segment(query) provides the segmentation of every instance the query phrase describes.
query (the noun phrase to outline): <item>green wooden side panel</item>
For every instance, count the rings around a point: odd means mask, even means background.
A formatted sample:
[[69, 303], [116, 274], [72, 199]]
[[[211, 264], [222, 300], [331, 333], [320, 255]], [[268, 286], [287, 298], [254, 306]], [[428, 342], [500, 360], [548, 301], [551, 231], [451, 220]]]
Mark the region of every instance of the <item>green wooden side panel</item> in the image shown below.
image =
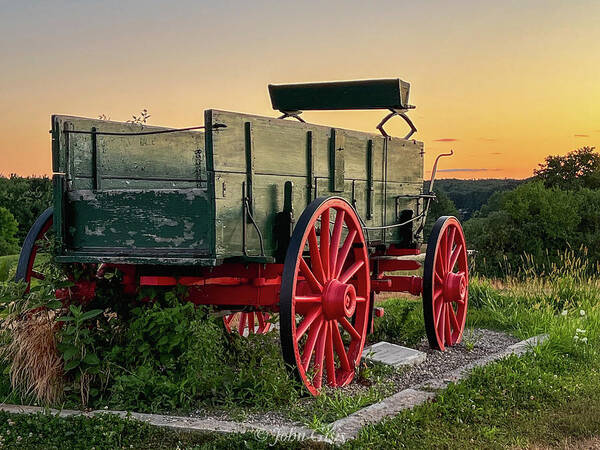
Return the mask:
[[172, 255], [207, 256], [211, 254], [212, 244], [211, 222], [204, 219], [210, 216], [211, 202], [206, 192], [200, 189], [183, 189], [179, 190], [121, 190], [93, 191], [83, 190], [73, 191], [67, 194], [66, 218], [69, 225], [67, 231], [67, 239], [70, 251], [91, 251], [101, 253], [123, 253], [141, 256], [147, 255], [166, 256]]
[[165, 128], [67, 116], [53, 116], [53, 171], [65, 174], [70, 189], [91, 189], [94, 170], [100, 180], [100, 189], [185, 188], [205, 187], [207, 179], [203, 132], [191, 131], [153, 135], [131, 136], [120, 136], [96, 135], [97, 152], [96, 165], [93, 164], [92, 136], [88, 134], [66, 134], [64, 130], [72, 130], [89, 132], [95, 127], [98, 132], [142, 132], [164, 130]]
[[[251, 122], [254, 168], [255, 174], [267, 174], [307, 177], [307, 150], [308, 132], [312, 134], [312, 149], [314, 162], [315, 176], [327, 178], [330, 174], [330, 165], [329, 160], [332, 132], [333, 128], [286, 120], [213, 110], [209, 110], [206, 114], [205, 123], [225, 124], [226, 127], [212, 130], [210, 139], [213, 151], [207, 154], [209, 171], [246, 173], [245, 144], [245, 122]], [[345, 178], [366, 179], [365, 165], [368, 141], [372, 139], [374, 146], [375, 166], [382, 168], [383, 150], [383, 139], [381, 135], [338, 129], [334, 131], [344, 135], [344, 156]], [[375, 172], [375, 180], [382, 180], [383, 175], [381, 170]]]
[[[208, 110], [205, 116], [207, 127], [207, 171], [214, 176], [216, 232], [215, 246], [218, 259], [243, 255], [243, 210], [242, 183], [251, 186], [247, 195], [252, 197], [253, 216], [262, 231], [266, 256], [273, 256], [277, 244], [274, 229], [277, 214], [282, 210], [285, 181], [293, 182], [293, 210], [296, 220], [310, 201], [318, 196], [341, 196], [353, 204], [367, 226], [374, 227], [399, 223], [402, 211], [411, 210], [415, 216], [418, 210], [416, 196], [422, 192], [423, 161], [423, 143], [395, 138], [387, 141], [380, 135], [283, 120], [215, 110]], [[399, 227], [385, 231], [376, 229], [369, 232], [369, 238], [374, 241], [403, 242]], [[246, 229], [247, 254], [260, 254], [258, 235], [252, 225], [248, 223]], [[372, 198], [371, 211], [368, 215], [369, 194]], [[220, 128], [212, 128], [212, 124], [219, 124]]]
[[388, 141], [387, 156], [388, 160], [387, 167], [387, 181], [400, 182], [402, 183], [409, 182], [422, 184], [424, 166], [423, 165], [424, 148], [423, 143], [418, 141], [394, 138]]
[[204, 133], [193, 131], [149, 135], [119, 136], [97, 134], [94, 148], [93, 136], [87, 133], [65, 133], [64, 130], [90, 131], [94, 128], [99, 132], [124, 133], [156, 131], [163, 128], [65, 116], [53, 116], [53, 165], [55, 172], [55, 209], [63, 227], [57, 230], [59, 241], [62, 245], [58, 259], [64, 261], [94, 261], [157, 264], [214, 264], [214, 200], [208, 184], [204, 146]]

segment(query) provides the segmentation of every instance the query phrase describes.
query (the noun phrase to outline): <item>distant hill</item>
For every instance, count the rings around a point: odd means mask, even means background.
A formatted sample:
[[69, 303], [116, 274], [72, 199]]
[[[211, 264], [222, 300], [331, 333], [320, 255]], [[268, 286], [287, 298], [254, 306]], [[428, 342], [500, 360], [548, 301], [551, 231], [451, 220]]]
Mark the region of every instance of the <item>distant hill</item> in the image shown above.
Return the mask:
[[[434, 188], [437, 191], [442, 190], [453, 201], [461, 214], [463, 220], [467, 220], [487, 202], [493, 193], [514, 189], [520, 184], [529, 180], [515, 179], [475, 179], [471, 180], [457, 179], [439, 179], [435, 181]], [[427, 180], [424, 184], [427, 191], [429, 182]]]

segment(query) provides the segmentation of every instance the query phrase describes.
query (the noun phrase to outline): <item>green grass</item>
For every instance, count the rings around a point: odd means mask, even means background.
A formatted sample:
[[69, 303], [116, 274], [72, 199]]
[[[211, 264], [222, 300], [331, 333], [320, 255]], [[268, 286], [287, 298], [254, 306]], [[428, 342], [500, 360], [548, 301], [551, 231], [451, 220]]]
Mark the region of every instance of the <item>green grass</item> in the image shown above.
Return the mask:
[[[477, 370], [466, 380], [441, 391], [434, 401], [362, 430], [357, 439], [346, 444], [347, 448], [491, 448], [519, 447], [532, 444], [555, 445], [567, 438], [576, 439], [591, 437], [600, 430], [600, 280], [567, 265], [554, 272], [520, 281], [513, 279], [500, 283], [472, 277], [468, 325], [504, 330], [523, 338], [546, 332], [550, 338], [533, 352], [520, 358], [511, 357]], [[30, 447], [43, 443], [47, 447], [79, 448], [91, 443], [98, 448], [132, 447], [137, 448], [213, 448], [320, 447], [312, 444], [269, 439], [251, 434], [227, 436], [195, 433], [181, 434], [118, 418], [66, 419], [44, 416], [29, 420], [21, 416], [8, 416], [16, 425], [11, 425], [0, 415], [0, 432], [9, 448], [16, 442], [12, 430], [18, 430], [20, 437], [41, 435], [38, 441], [27, 441]], [[321, 431], [327, 431], [327, 424], [387, 395], [385, 383], [376, 383], [373, 388], [353, 396], [336, 391], [312, 400], [292, 401], [291, 416]], [[424, 335], [419, 301], [389, 300], [384, 305], [387, 313], [376, 326], [376, 337], [403, 343], [414, 342]], [[385, 370], [377, 366], [362, 368], [364, 377], [374, 380], [385, 378]], [[259, 404], [249, 407], [229, 409], [243, 415], [243, 411], [260, 410]], [[247, 352], [263, 345], [258, 341], [248, 343]], [[258, 383], [260, 379], [245, 376], [249, 383]], [[111, 434], [112, 430], [124, 430], [118, 436]], [[40, 432], [40, 427], [47, 427], [48, 432]], [[66, 434], [59, 440], [63, 429]]]
[[[522, 358], [512, 357], [477, 371], [465, 382], [451, 386], [440, 394], [436, 401], [403, 413], [389, 420], [363, 429], [357, 440], [347, 443], [344, 448], [505, 448], [509, 446], [526, 446], [530, 443], [556, 445], [568, 437], [574, 439], [591, 437], [600, 430], [600, 376], [597, 366], [589, 366], [579, 359], [554, 354], [543, 348]], [[285, 441], [248, 434], [222, 436], [208, 433], [181, 433], [156, 428], [135, 421], [108, 416], [89, 419], [81, 417], [60, 419], [49, 415], [25, 416], [0, 413], [0, 433], [7, 448], [14, 447], [20, 435], [23, 448], [41, 446], [48, 448], [130, 448], [189, 448], [319, 448], [323, 445]]]
[[130, 419], [124, 419], [108, 414], [92, 418], [76, 417], [59, 418], [51, 414], [19, 415], [0, 412], [0, 448], [47, 449], [126, 449], [130, 448], [143, 449], [168, 449], [185, 448], [204, 449], [217, 448], [222, 449], [259, 448], [290, 448], [289, 444], [300, 448], [300, 443], [288, 442], [283, 445], [276, 443], [274, 439], [260, 439], [250, 434], [242, 434], [231, 436], [225, 436], [217, 434], [181, 432], [152, 426]]
[[5, 256], [0, 256], [0, 282], [8, 280], [11, 274], [13, 274], [16, 269], [16, 266], [20, 255], [7, 255]]
[[18, 254], [15, 255], [10, 255], [0, 256], [0, 264], [5, 263], [9, 264], [12, 266], [17, 264], [19, 256]]
[[387, 448], [393, 441], [396, 448], [504, 448], [512, 446], [526, 446], [531, 443], [553, 445], [568, 437], [577, 439], [592, 436], [600, 430], [600, 378], [597, 368], [586, 366], [578, 361], [543, 350], [522, 358], [512, 357], [477, 371], [465, 382], [451, 386], [439, 395], [435, 402], [402, 413], [394, 418], [363, 429], [357, 440], [346, 446], [352, 448]]

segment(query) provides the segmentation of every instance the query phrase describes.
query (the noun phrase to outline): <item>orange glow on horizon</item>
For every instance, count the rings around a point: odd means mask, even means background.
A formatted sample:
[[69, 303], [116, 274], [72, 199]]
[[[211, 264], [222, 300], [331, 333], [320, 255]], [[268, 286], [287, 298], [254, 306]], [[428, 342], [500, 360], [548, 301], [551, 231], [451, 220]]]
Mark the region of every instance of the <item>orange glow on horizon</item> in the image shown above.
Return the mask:
[[[425, 142], [427, 179], [435, 156], [453, 148], [455, 156], [441, 160], [439, 178], [527, 178], [548, 154], [563, 154], [585, 145], [600, 147], [600, 29], [595, 22], [600, 15], [600, 3], [589, 1], [568, 3], [552, 0], [541, 2], [431, 2], [408, 6], [390, 2], [375, 9], [360, 2], [277, 4], [260, 0], [251, 5], [234, 1], [208, 5], [184, 1], [167, 11], [152, 3], [120, 5], [117, 17], [113, 5], [95, 5], [92, 19], [85, 6], [5, 6], [0, 19], [0, 57], [4, 64], [0, 76], [0, 175], [51, 175], [50, 115], [55, 113], [94, 117], [104, 113], [113, 120], [126, 120], [146, 107], [152, 115], [149, 124], [178, 127], [203, 124], [203, 110], [213, 108], [272, 116], [267, 89], [267, 83], [398, 77], [411, 83], [411, 103], [418, 107], [409, 113], [419, 131], [414, 137]], [[353, 112], [307, 112], [302, 117], [316, 123], [373, 132], [384, 111]], [[396, 137], [406, 134], [402, 120], [393, 118], [386, 128]]]

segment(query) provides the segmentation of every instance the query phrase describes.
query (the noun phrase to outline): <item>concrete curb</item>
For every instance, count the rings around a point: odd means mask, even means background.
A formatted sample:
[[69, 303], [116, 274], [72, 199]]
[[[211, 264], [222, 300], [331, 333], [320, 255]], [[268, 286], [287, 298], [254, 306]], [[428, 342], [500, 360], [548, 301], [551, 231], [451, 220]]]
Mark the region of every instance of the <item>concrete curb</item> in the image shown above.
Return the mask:
[[309, 440], [330, 443], [334, 443], [331, 439], [313, 430], [301, 425], [266, 425], [254, 424], [208, 418], [198, 418], [183, 416], [174, 416], [110, 410], [102, 410], [84, 411], [64, 409], [60, 410], [35, 406], [0, 404], [1, 411], [17, 414], [25, 414], [48, 413], [60, 417], [80, 416], [91, 417], [104, 414], [112, 414], [125, 418], [129, 417], [154, 426], [170, 428], [179, 431], [229, 433], [251, 433], [261, 440], [265, 440], [269, 437], [275, 437], [281, 440]]
[[504, 350], [479, 359], [451, 372], [443, 380], [437, 379], [431, 379], [413, 386], [384, 399], [377, 403], [364, 408], [346, 417], [333, 422], [332, 428], [336, 433], [334, 440], [340, 443], [355, 438], [363, 427], [369, 424], [379, 422], [384, 419], [397, 414], [403, 410], [412, 408], [433, 399], [437, 394], [431, 390], [445, 389], [450, 383], [455, 383], [468, 377], [474, 368], [481, 367], [510, 355], [522, 355], [547, 339], [548, 335], [538, 335], [511, 345]]
[[66, 417], [78, 415], [89, 417], [102, 414], [114, 414], [124, 417], [129, 417], [156, 426], [183, 431], [229, 433], [251, 433], [261, 440], [265, 440], [269, 437], [275, 438], [279, 441], [308, 440], [333, 444], [341, 444], [356, 437], [364, 426], [375, 423], [406, 410], [422, 404], [432, 399], [437, 395], [433, 390], [442, 389], [467, 377], [475, 367], [481, 367], [510, 355], [522, 355], [547, 339], [548, 335], [538, 335], [511, 345], [502, 351], [479, 359], [449, 373], [443, 380], [431, 379], [396, 393], [379, 402], [366, 407], [330, 424], [331, 435], [327, 436], [301, 425], [263, 425], [205, 418], [195, 418], [191, 417], [104, 410], [85, 412], [74, 410], [58, 410], [32, 406], [0, 404], [0, 411], [21, 414], [33, 414], [43, 412], [49, 412], [60, 417]]

